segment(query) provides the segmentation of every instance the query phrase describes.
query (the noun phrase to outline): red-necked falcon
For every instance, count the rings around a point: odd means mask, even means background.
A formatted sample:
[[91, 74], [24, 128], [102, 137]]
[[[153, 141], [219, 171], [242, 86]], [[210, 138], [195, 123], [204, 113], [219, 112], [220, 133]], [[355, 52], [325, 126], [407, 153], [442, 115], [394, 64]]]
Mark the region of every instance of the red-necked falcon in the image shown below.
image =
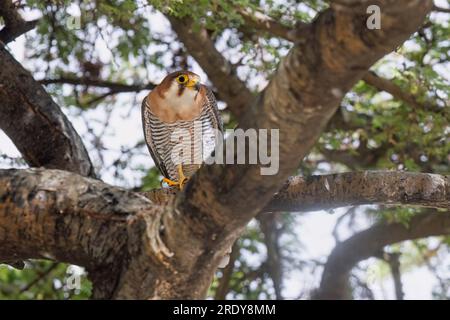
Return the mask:
[[[195, 73], [188, 71], [178, 71], [170, 74], [144, 98], [142, 105], [142, 117], [145, 140], [155, 164], [164, 177], [163, 181], [170, 186], [177, 186], [181, 189], [188, 178], [194, 174], [201, 164], [195, 159], [205, 159], [214, 150], [219, 132], [223, 133], [223, 126], [216, 100], [211, 90], [200, 82], [200, 77]], [[174, 163], [172, 153], [175, 146], [185, 148], [191, 152], [182, 153], [178, 163]], [[181, 129], [188, 133], [187, 138], [179, 140], [175, 133]], [[195, 126], [199, 127], [200, 124], [201, 134], [195, 134]]]

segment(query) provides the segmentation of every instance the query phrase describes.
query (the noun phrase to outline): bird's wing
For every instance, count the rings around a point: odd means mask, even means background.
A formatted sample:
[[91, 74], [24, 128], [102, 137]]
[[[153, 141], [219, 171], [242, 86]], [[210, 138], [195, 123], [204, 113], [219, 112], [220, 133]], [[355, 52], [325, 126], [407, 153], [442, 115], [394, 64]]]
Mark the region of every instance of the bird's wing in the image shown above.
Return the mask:
[[212, 91], [206, 86], [203, 87], [206, 89], [206, 105], [205, 107], [209, 109], [209, 114], [211, 114], [210, 121], [212, 122], [212, 126], [216, 129], [220, 130], [223, 134], [223, 124], [218, 107], [216, 99]]
[[146, 96], [142, 103], [141, 111], [142, 117], [143, 128], [145, 140], [152, 158], [156, 166], [159, 170], [164, 176], [164, 177], [169, 178], [168, 172], [163, 160], [160, 155], [154, 143], [152, 135], [152, 130], [155, 129], [155, 124], [153, 120], [154, 116], [150, 113], [148, 104], [149, 102]]

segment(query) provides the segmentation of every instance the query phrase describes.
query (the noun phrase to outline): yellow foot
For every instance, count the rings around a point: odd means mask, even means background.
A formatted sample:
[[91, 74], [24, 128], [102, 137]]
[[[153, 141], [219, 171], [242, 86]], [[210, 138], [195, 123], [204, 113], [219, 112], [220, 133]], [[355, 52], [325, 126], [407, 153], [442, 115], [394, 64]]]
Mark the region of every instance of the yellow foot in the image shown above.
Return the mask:
[[164, 177], [161, 182], [161, 183], [165, 182], [166, 183], [171, 187], [176, 186], [181, 190], [183, 189], [184, 185], [187, 181], [188, 180], [185, 176], [183, 172], [182, 167], [181, 165], [178, 165], [178, 169], [179, 181], [174, 181]]
[[182, 169], [182, 165], [180, 165], [182, 164], [178, 165], [179, 184], [180, 191], [181, 190], [182, 190], [184, 185], [187, 181], [188, 180], [185, 176]]
[[164, 177], [161, 181], [161, 185], [163, 183], [165, 183], [171, 187], [173, 186], [177, 186], [180, 184], [176, 181], [173, 181], [169, 179]]

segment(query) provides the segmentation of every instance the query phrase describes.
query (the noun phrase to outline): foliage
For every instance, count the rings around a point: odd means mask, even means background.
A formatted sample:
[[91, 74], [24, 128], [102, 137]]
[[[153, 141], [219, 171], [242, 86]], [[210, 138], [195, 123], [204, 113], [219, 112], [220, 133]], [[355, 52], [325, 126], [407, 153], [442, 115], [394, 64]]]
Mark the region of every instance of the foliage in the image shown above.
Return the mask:
[[26, 262], [24, 269], [20, 271], [9, 266], [5, 265], [0, 265], [0, 299], [34, 299], [38, 300], [53, 299], [85, 299], [89, 297], [91, 293], [91, 285], [84, 274], [80, 276], [80, 289], [71, 289], [67, 280], [72, 274], [68, 269], [69, 265], [62, 263], [56, 263], [48, 261], [39, 261], [33, 260]]
[[[167, 72], [181, 68], [198, 68], [171, 31], [161, 13], [188, 18], [195, 22], [195, 28], [205, 27], [221, 52], [232, 63], [241, 79], [255, 92], [261, 90], [292, 43], [247, 26], [241, 10], [246, 7], [263, 13], [287, 27], [294, 27], [297, 21], [311, 22], [318, 12], [327, 7], [327, 2], [318, 0], [299, 1], [251, 0], [158, 0], [150, 1], [140, 0], [54, 1], [26, 0], [24, 14], [40, 16], [36, 30], [26, 34], [25, 53], [26, 67], [39, 79], [99, 79], [116, 83], [144, 85], [158, 82]], [[346, 96], [339, 111], [343, 120], [327, 129], [300, 169], [305, 174], [358, 169], [391, 169], [443, 173], [448, 173], [450, 146], [450, 85], [449, 80], [450, 31], [448, 14], [432, 14], [425, 26], [400, 48], [377, 63], [373, 70], [380, 76], [389, 79], [418, 104], [412, 105], [361, 80]], [[116, 140], [117, 132], [128, 126], [121, 121], [139, 121], [139, 104], [143, 92], [119, 94], [110, 89], [81, 84], [75, 85], [57, 83], [45, 86], [71, 118], [93, 155], [102, 178], [120, 185], [144, 191], [159, 187], [160, 175], [150, 162], [142, 136], [130, 142]], [[23, 271], [0, 265], [0, 299], [82, 299], [90, 296], [90, 283], [83, 274], [81, 292], [74, 292], [65, 287], [67, 264], [30, 260]], [[228, 297], [238, 299], [271, 299], [276, 297], [271, 276], [266, 264], [267, 250], [259, 224], [253, 220], [238, 243], [239, 255], [233, 269]], [[285, 280], [292, 271], [308, 273], [322, 266], [323, 260], [308, 266], [303, 261], [302, 244], [296, 236], [297, 220], [290, 215], [282, 215], [277, 224]], [[365, 210], [376, 221], [399, 221], [407, 225], [410, 217], [418, 213], [417, 209], [379, 207]], [[420, 266], [410, 246], [398, 248], [406, 258], [408, 267]], [[448, 297], [448, 288], [442, 286], [434, 291], [436, 299]], [[208, 295], [214, 296], [223, 272], [219, 271]], [[427, 239], [417, 243], [425, 253], [429, 251]], [[226, 125], [233, 128], [236, 120], [231, 116]], [[449, 239], [442, 239], [443, 246], [448, 246]]]

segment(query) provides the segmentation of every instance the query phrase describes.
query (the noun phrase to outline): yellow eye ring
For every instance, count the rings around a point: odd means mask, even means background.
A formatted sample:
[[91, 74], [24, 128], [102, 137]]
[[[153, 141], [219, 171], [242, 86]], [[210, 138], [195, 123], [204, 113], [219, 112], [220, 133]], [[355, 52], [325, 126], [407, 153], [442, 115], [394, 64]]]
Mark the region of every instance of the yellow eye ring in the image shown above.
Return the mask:
[[187, 83], [189, 79], [186, 75], [181, 75], [176, 78], [176, 79], [178, 83], [183, 84]]

